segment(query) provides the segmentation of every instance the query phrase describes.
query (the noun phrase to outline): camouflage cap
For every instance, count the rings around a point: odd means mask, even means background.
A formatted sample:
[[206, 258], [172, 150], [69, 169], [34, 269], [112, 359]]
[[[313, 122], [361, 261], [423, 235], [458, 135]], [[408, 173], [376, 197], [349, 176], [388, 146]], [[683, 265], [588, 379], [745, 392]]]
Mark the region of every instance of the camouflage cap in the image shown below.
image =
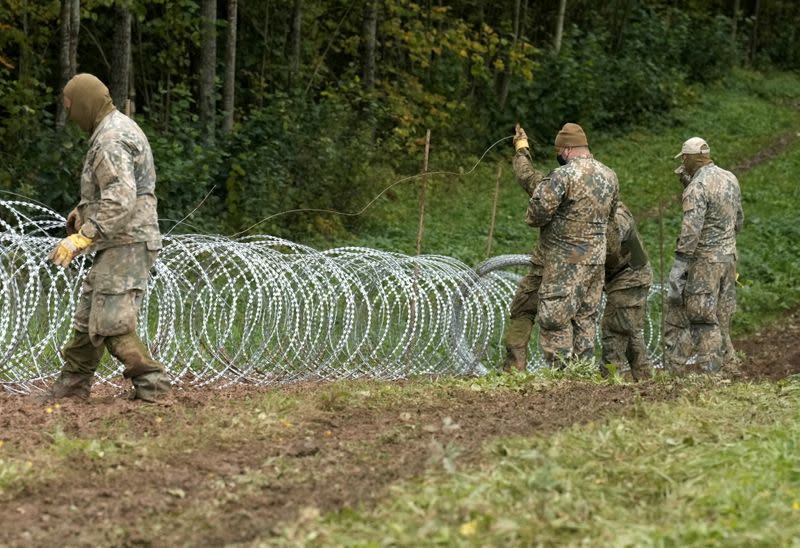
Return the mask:
[[685, 154], [699, 154], [710, 155], [710, 148], [706, 141], [699, 137], [692, 137], [684, 142], [681, 151], [673, 158], [678, 158]]
[[557, 135], [554, 144], [556, 148], [567, 147], [571, 147], [588, 146], [588, 141], [583, 129], [578, 124], [572, 123], [565, 123]]

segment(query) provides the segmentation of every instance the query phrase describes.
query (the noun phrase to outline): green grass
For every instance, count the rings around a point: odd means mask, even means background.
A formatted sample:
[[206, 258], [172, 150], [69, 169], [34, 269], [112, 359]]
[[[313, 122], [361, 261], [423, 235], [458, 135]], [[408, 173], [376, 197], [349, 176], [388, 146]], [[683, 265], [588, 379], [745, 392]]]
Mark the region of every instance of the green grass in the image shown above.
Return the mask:
[[279, 543], [313, 543], [338, 546], [427, 545], [501, 546], [506, 545], [715, 546], [791, 546], [800, 540], [800, 378], [779, 385], [743, 384], [715, 387], [701, 380], [697, 392], [676, 402], [640, 404], [632, 417], [611, 419], [562, 431], [550, 436], [508, 440], [492, 445], [481, 468], [450, 474], [443, 474], [396, 486], [383, 504], [370, 511], [342, 511], [288, 527]]
[[15, 492], [30, 473], [33, 465], [31, 461], [25, 461], [15, 458], [4, 457], [0, 452], [0, 498], [9, 493]]

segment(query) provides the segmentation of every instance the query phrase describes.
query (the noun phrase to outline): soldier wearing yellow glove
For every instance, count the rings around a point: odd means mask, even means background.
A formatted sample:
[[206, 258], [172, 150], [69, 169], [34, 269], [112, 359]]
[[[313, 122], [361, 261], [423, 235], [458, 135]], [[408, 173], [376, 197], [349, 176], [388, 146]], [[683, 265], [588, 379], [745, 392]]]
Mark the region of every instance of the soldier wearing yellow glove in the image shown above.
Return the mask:
[[158, 400], [170, 390], [170, 383], [162, 365], [151, 357], [136, 332], [137, 317], [151, 268], [161, 247], [161, 237], [157, 222], [155, 187], [156, 178], [152, 152], [146, 137], [137, 124], [115, 108], [105, 85], [91, 74], [79, 74], [69, 81], [63, 90], [63, 99], [69, 118], [91, 136], [81, 178], [81, 201], [69, 215], [66, 225], [68, 235], [53, 251], [50, 258], [57, 265], [65, 267], [78, 255], [89, 250], [95, 251], [93, 265], [84, 282], [75, 312], [73, 337], [62, 350], [65, 366], [48, 394], [52, 397], [88, 397], [96, 369], [106, 348], [125, 366], [123, 376], [132, 380], [134, 398], [150, 401]]
[[[543, 261], [543, 248], [538, 244], [531, 254], [531, 267], [526, 275], [521, 278], [510, 306], [510, 315], [507, 329], [504, 338], [506, 353], [503, 369], [507, 371], [516, 370], [523, 371], [527, 369], [529, 343], [536, 318], [538, 307], [538, 293], [542, 281]], [[545, 174], [534, 168], [530, 154], [528, 138], [524, 129], [517, 123], [513, 140], [515, 152], [513, 159], [513, 169], [518, 182], [530, 200], [534, 188], [541, 182]]]

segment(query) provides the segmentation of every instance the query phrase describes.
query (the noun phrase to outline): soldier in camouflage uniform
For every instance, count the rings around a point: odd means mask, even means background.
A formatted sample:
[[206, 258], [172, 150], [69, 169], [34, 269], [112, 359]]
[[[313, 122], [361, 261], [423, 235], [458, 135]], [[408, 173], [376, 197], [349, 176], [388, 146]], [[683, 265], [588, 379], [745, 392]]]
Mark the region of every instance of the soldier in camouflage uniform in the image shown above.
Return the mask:
[[[543, 265], [536, 314], [540, 329], [540, 344], [545, 358], [552, 366], [572, 357], [589, 359], [593, 357], [596, 320], [604, 279], [603, 266], [605, 259], [607, 223], [614, 216], [618, 199], [618, 183], [615, 173], [592, 157], [585, 134], [579, 124], [567, 123], [555, 138], [557, 160], [561, 166], [540, 180], [532, 187], [526, 218], [528, 225], [540, 228], [539, 248]], [[517, 153], [514, 164], [518, 178], [522, 181], [528, 168], [532, 174], [529, 155]], [[517, 138], [517, 150], [525, 148]]]
[[81, 198], [77, 208], [70, 213], [67, 222], [68, 236], [54, 249], [51, 258], [55, 264], [65, 267], [78, 254], [91, 250], [96, 251], [94, 261], [82, 288], [75, 314], [73, 337], [61, 351], [66, 364], [50, 392], [53, 398], [70, 397], [88, 398], [94, 375], [105, 349], [124, 364], [124, 377], [131, 379], [134, 389], [132, 397], [152, 402], [169, 392], [170, 384], [162, 365], [153, 359], [136, 332], [137, 317], [152, 266], [162, 245], [157, 220], [155, 189], [156, 177], [152, 153], [147, 138], [137, 124], [114, 107], [107, 88], [100, 80], [89, 74], [79, 74], [70, 80], [64, 88], [63, 99], [70, 118], [91, 136], [81, 178]]
[[681, 151], [675, 158], [682, 157], [682, 164], [676, 171], [684, 186], [682, 207], [683, 219], [674, 262], [669, 275], [668, 309], [665, 336], [665, 355], [668, 367], [679, 373], [690, 371], [716, 371], [723, 367], [735, 369], [736, 359], [729, 331], [731, 317], [735, 311], [736, 249], [736, 236], [744, 223], [739, 183], [733, 174], [715, 165], [711, 159], [709, 146], [702, 138], [694, 137], [684, 143]]
[[614, 219], [609, 224], [607, 230], [607, 248], [605, 264], [605, 290], [607, 298], [601, 326], [602, 331], [603, 361], [600, 368], [605, 377], [608, 373], [606, 364], [624, 365], [627, 361], [630, 367], [631, 376], [636, 380], [651, 378], [651, 367], [644, 342], [642, 331], [646, 314], [646, 305], [652, 278], [652, 273], [647, 255], [640, 238], [632, 214], [623, 203], [619, 201]]
[[[505, 338], [506, 356], [503, 370], [509, 371], [513, 369], [526, 371], [528, 358], [527, 351], [538, 308], [538, 294], [542, 279], [543, 267], [543, 252], [539, 244], [531, 254], [531, 266], [528, 272], [520, 281], [510, 307], [510, 319]], [[516, 150], [513, 160], [513, 168], [518, 182], [530, 199], [534, 189], [545, 176], [533, 167], [529, 152], [529, 144], [524, 130], [518, 124], [513, 142]]]

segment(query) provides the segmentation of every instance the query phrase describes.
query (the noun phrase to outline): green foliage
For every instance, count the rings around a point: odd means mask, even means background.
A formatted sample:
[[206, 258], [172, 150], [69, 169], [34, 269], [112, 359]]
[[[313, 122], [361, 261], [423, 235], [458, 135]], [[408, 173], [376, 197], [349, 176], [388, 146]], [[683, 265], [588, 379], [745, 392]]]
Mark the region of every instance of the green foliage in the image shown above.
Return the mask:
[[311, 543], [323, 545], [581, 545], [585, 544], [666, 546], [751, 545], [790, 545], [800, 534], [800, 503], [796, 453], [800, 439], [800, 385], [796, 379], [781, 386], [738, 384], [709, 391], [693, 389], [677, 402], [638, 404], [633, 416], [600, 421], [549, 435], [496, 443], [485, 465], [462, 473], [436, 475], [394, 487], [391, 496], [376, 508], [322, 516], [286, 529], [283, 539], [271, 539], [271, 543]]
[[[369, 140], [370, 126], [334, 97], [310, 105], [292, 97], [278, 94], [270, 99], [269, 106], [255, 112], [242, 122], [239, 129], [226, 145], [225, 204], [229, 228], [233, 230], [244, 230], [269, 215], [296, 208], [331, 209], [339, 211], [353, 211], [373, 189], [368, 186], [369, 162], [373, 153]], [[340, 218], [313, 213], [277, 218], [268, 224], [260, 225], [257, 231], [289, 236], [303, 234], [340, 235], [343, 231]]]
[[800, 194], [794, 174], [800, 170], [800, 146], [796, 145], [788, 152], [753, 170], [748, 176], [748, 184], [743, 195], [743, 206], [746, 213], [746, 227], [737, 242], [740, 253], [739, 271], [741, 287], [737, 290], [738, 301], [737, 324], [742, 331], [750, 330], [796, 307], [800, 302], [800, 287], [797, 282], [800, 277], [800, 257], [797, 252], [797, 243], [800, 239], [800, 228], [796, 221], [796, 211], [800, 198]]
[[[476, 2], [427, 4], [404, 0], [380, 2], [377, 25], [377, 69], [374, 89], [364, 88], [362, 58], [364, 46], [361, 6], [341, 1], [303, 3], [300, 72], [290, 86], [288, 76], [292, 1], [240, 4], [237, 62], [237, 123], [232, 134], [207, 143], [196, 114], [200, 36], [200, 3], [196, 0], [132, 0], [126, 3], [133, 15], [133, 67], [136, 115], [153, 145], [160, 180], [158, 190], [165, 230], [189, 212], [210, 192], [208, 200], [180, 229], [233, 233], [274, 214], [293, 209], [358, 210], [390, 178], [419, 171], [425, 130], [435, 133], [433, 154], [451, 167], [469, 150], [480, 150], [491, 136], [506, 136], [515, 121], [526, 123], [535, 142], [546, 147], [563, 121], [575, 119], [591, 130], [618, 130], [651, 121], [691, 99], [693, 82], [709, 83], [726, 76], [737, 55], [742, 58], [751, 28], [742, 20], [738, 55], [731, 40], [729, 14], [706, 2], [693, 2], [691, 9], [679, 9], [666, 2], [611, 3], [599, 7], [577, 0], [569, 11], [563, 47], [557, 55], [550, 46], [553, 12], [533, 1], [515, 29], [514, 14], [508, 7], [489, 11]], [[0, 188], [18, 192], [65, 211], [75, 203], [83, 142], [72, 129], [62, 133], [54, 129], [55, 106], [61, 81], [58, 54], [60, 4], [13, 1], [0, 7]], [[117, 1], [93, 0], [81, 2], [81, 32], [78, 47], [79, 67], [108, 81]], [[329, 241], [361, 228], [360, 220], [317, 213], [293, 213], [272, 218], [258, 229], [296, 239], [314, 234]], [[797, 52], [788, 1], [763, 8], [758, 53], [776, 61], [776, 51]], [[224, 3], [219, 3], [220, 52], [226, 25]], [[796, 63], [793, 53], [781, 56], [781, 67]], [[779, 37], [768, 29], [785, 29]]]
[[54, 455], [65, 460], [83, 455], [93, 460], [99, 460], [114, 455], [119, 449], [119, 442], [92, 438], [88, 439], [74, 437], [67, 434], [60, 428], [56, 428], [52, 435], [52, 442], [51, 449]]
[[16, 492], [21, 486], [25, 479], [31, 473], [33, 465], [31, 461], [23, 462], [17, 459], [0, 457], [0, 497], [3, 497], [10, 493]]

